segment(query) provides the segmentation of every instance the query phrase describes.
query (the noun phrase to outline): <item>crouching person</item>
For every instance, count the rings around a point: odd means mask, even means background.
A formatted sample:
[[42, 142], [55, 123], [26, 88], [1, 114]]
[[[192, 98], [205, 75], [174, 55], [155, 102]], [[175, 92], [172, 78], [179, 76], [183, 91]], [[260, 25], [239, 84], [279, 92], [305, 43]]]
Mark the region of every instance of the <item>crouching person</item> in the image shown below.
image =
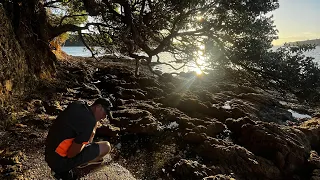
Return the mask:
[[63, 112], [61, 112], [50, 128], [46, 141], [45, 154], [45, 159], [57, 179], [76, 179], [76, 178], [72, 170], [76, 167], [81, 168], [93, 164], [99, 164], [103, 162], [103, 156], [109, 153], [111, 149], [109, 141], [96, 142], [92, 143], [97, 126], [97, 122], [105, 118], [107, 114], [111, 119], [112, 117], [110, 110], [112, 106], [111, 102], [107, 99], [101, 98], [95, 101], [90, 107], [84, 102], [79, 101], [71, 103]]

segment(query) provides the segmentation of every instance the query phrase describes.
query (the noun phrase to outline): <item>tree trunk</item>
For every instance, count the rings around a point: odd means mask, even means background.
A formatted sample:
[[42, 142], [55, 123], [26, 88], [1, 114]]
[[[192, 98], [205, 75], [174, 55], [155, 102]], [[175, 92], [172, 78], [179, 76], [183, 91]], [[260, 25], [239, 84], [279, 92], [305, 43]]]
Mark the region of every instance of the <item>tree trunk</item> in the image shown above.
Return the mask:
[[54, 63], [56, 59], [55, 55], [50, 51], [49, 44], [49, 38], [50, 28], [48, 23], [45, 9], [42, 4], [39, 0], [17, 0], [10, 2], [7, 0], [1, 0], [3, 5], [7, 16], [11, 21], [11, 25], [15, 34], [16, 39], [24, 51], [27, 65], [30, 73], [35, 75], [38, 77], [43, 73], [49, 74], [53, 74], [55, 72], [55, 68]]

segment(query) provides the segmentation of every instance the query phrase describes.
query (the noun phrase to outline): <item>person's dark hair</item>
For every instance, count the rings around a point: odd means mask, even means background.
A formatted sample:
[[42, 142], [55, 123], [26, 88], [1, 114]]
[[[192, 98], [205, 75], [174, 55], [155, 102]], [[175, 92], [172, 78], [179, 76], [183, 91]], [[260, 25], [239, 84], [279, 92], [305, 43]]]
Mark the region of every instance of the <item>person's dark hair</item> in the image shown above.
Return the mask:
[[113, 119], [111, 111], [111, 109], [113, 106], [113, 105], [109, 99], [107, 98], [100, 98], [96, 100], [92, 105], [92, 106], [97, 105], [99, 105], [100, 104], [104, 109], [110, 119]]

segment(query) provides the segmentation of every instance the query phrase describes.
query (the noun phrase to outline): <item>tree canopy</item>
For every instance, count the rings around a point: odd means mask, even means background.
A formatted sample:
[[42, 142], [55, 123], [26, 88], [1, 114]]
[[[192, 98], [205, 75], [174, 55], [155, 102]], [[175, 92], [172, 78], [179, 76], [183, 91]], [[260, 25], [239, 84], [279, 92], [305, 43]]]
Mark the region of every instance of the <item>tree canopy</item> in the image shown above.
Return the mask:
[[[67, 31], [76, 31], [81, 37], [81, 39], [86, 40], [86, 45], [94, 44], [104, 48], [106, 53], [120, 53], [134, 58], [138, 60], [143, 59], [150, 65], [153, 56], [157, 56], [160, 52], [168, 52], [174, 55], [175, 61], [185, 65], [191, 61], [198, 65], [200, 56], [205, 57], [207, 62], [211, 64], [213, 67], [237, 62], [242, 52], [249, 51], [251, 57], [246, 56], [243, 60], [260, 57], [264, 50], [271, 47], [271, 43], [276, 37], [276, 31], [273, 25], [272, 17], [268, 17], [267, 13], [276, 9], [279, 5], [277, 0], [263, 0], [259, 1], [249, 0], [235, 1], [225, 0], [202, 0], [198, 1], [190, 0], [163, 0], [159, 1], [145, 0], [121, 0], [111, 1], [105, 0], [97, 1], [91, 0], [75, 1], [58, 0], [56, 1], [45, 1], [45, 7], [54, 8], [66, 9], [67, 15], [61, 18], [60, 22], [66, 19], [70, 19], [84, 15], [91, 15], [93, 19], [82, 26], [75, 26], [75, 23], [61, 23], [55, 26], [53, 36], [56, 36]], [[170, 63], [162, 62], [159, 58], [157, 63], [162, 63], [171, 66]], [[83, 29], [89, 30], [89, 33], [83, 34]], [[73, 12], [68, 9], [75, 9]]]
[[285, 46], [274, 52], [270, 50], [273, 40], [277, 39], [277, 31], [273, 23], [271, 12], [279, 7], [279, 0], [98, 0], [37, 0], [27, 1], [21, 0], [22, 4], [37, 4], [36, 8], [44, 8], [48, 19], [44, 22], [46, 29], [46, 34], [49, 41], [66, 32], [76, 32], [89, 50], [91, 45], [99, 46], [105, 49], [105, 53], [118, 53], [135, 58], [138, 65], [141, 60], [145, 61], [151, 71], [152, 57], [157, 57], [157, 63], [172, 66], [171, 62], [166, 62], [159, 58], [158, 53], [167, 52], [172, 54], [175, 62], [185, 65], [191, 61], [197, 65], [204, 64], [213, 69], [219, 67], [228, 67], [245, 70], [266, 81], [276, 82], [271, 84], [292, 90], [305, 87], [315, 89], [320, 85], [319, 78], [319, 66], [313, 62], [312, 58], [304, 56], [303, 52], [315, 48], [311, 46]]

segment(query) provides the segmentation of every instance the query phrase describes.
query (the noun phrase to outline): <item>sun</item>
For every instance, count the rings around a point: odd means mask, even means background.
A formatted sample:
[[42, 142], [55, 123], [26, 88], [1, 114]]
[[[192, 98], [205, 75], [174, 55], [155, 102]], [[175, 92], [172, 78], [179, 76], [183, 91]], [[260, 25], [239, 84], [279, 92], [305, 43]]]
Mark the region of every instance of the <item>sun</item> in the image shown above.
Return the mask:
[[203, 73], [201, 69], [200, 68], [196, 68], [195, 71], [197, 75], [201, 75]]
[[201, 45], [199, 46], [200, 50], [204, 50], [205, 49], [205, 45]]

